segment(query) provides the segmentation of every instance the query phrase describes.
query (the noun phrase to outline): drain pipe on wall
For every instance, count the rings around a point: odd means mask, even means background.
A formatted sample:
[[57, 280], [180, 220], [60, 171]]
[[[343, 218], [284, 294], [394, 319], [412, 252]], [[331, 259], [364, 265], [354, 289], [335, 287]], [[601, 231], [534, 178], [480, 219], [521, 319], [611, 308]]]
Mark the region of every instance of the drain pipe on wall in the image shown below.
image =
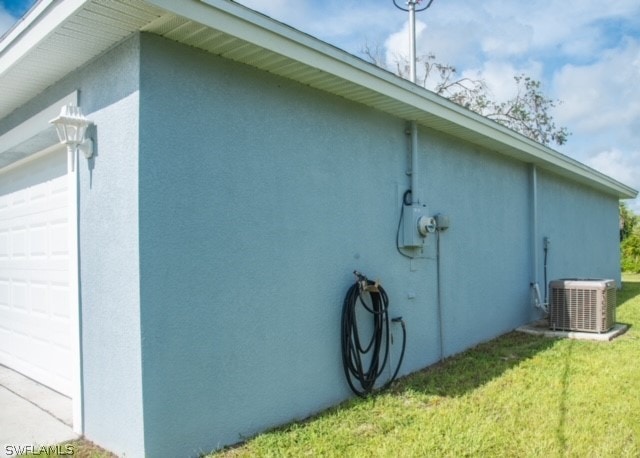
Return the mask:
[[537, 271], [538, 263], [538, 232], [537, 209], [537, 168], [535, 164], [531, 164], [530, 172], [531, 188], [531, 210], [532, 232], [532, 274], [533, 272], [531, 286], [538, 284], [538, 275]]
[[[537, 168], [535, 164], [531, 164], [531, 171], [530, 175], [531, 183], [531, 204], [532, 244], [531, 248], [532, 252], [532, 280], [530, 284], [531, 292], [535, 307], [540, 309], [545, 315], [548, 311], [547, 297], [542, 298], [540, 291], [538, 276], [538, 224], [538, 203], [537, 180]], [[545, 277], [546, 277], [546, 257], [548, 238], [545, 237]], [[545, 278], [545, 283], [548, 280]], [[546, 284], [545, 289], [546, 292]]]

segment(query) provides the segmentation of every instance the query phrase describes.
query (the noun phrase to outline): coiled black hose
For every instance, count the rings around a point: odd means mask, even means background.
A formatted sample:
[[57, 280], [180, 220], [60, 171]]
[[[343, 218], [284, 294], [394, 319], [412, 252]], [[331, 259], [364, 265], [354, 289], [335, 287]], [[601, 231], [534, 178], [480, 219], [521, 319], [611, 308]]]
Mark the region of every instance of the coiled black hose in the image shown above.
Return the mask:
[[[367, 279], [364, 275], [354, 272], [358, 280], [348, 289], [343, 305], [341, 338], [343, 367], [349, 386], [356, 395], [364, 397], [372, 392], [389, 359], [390, 342], [389, 317], [388, 311], [389, 300], [385, 290], [377, 283]], [[357, 313], [358, 303], [371, 315], [373, 320], [373, 329], [370, 341], [364, 345], [361, 339], [358, 328]], [[395, 379], [399, 371], [404, 356], [406, 344], [406, 325], [400, 316], [390, 321], [401, 323], [403, 336], [401, 353], [393, 375], [382, 388], [387, 388]], [[371, 305], [367, 304], [368, 295]]]

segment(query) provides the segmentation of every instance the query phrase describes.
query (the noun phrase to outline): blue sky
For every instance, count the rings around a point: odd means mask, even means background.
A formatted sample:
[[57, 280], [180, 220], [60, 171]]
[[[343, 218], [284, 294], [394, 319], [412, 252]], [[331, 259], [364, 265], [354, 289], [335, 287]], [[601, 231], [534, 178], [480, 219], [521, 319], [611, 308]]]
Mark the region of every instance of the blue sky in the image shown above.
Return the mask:
[[[418, 54], [435, 53], [438, 61], [454, 65], [462, 76], [485, 78], [494, 98], [503, 99], [513, 94], [513, 76], [523, 72], [542, 81], [545, 94], [564, 102], [554, 111], [556, 124], [567, 127], [573, 133], [566, 144], [557, 150], [640, 190], [640, 1], [636, 0], [535, 0], [523, 1], [485, 0], [434, 0], [430, 9], [418, 14]], [[391, 0], [239, 0], [243, 4], [359, 56], [364, 43], [380, 46], [389, 62], [398, 54], [406, 55], [408, 47], [407, 15], [394, 7]], [[34, 2], [23, 0], [0, 0], [0, 35]], [[640, 214], [640, 201], [628, 202]]]

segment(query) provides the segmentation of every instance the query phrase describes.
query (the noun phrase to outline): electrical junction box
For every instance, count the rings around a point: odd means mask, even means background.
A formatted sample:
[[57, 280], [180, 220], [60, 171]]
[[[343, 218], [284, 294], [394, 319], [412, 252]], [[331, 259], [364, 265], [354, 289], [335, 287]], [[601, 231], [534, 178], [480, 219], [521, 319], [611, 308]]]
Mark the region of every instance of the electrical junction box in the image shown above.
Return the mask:
[[428, 217], [426, 205], [415, 203], [410, 205], [406, 205], [403, 210], [403, 247], [423, 247], [427, 233], [435, 231], [435, 222], [432, 217]]
[[436, 214], [435, 217], [437, 229], [440, 231], [444, 231], [444, 230], [448, 229], [450, 224], [449, 217], [441, 214]]

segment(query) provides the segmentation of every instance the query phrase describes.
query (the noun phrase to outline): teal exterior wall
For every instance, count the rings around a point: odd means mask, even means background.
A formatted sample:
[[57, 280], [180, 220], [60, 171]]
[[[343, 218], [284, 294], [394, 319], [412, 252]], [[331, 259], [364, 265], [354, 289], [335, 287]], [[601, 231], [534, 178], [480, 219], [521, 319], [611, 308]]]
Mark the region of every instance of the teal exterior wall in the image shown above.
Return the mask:
[[80, 291], [81, 297], [84, 430], [86, 436], [97, 443], [105, 445], [119, 456], [145, 456], [143, 415], [140, 326], [140, 304], [138, 231], [139, 39], [136, 35], [87, 67], [90, 76], [81, 80], [81, 106], [96, 126], [96, 156], [90, 160], [79, 158], [80, 182], [79, 186], [80, 204]]
[[[416, 356], [415, 347], [435, 358], [432, 336], [410, 330], [425, 326], [435, 317], [427, 263], [414, 274], [397, 254], [393, 243], [399, 212], [396, 191], [399, 180], [404, 182], [406, 142], [404, 122], [273, 76], [156, 37], [143, 35], [141, 56], [140, 141], [140, 269], [145, 435], [148, 456], [174, 456], [187, 450], [193, 454], [237, 441], [270, 426], [309, 415], [350, 396], [341, 368], [339, 330], [341, 303], [356, 269], [380, 278], [393, 298], [393, 312], [406, 315], [411, 334], [405, 371], [423, 366], [427, 358]], [[408, 287], [415, 291], [422, 306], [397, 299]]]
[[[408, 187], [408, 141], [405, 121], [296, 83], [152, 35], [141, 36], [140, 143], [140, 282], [145, 441], [147, 454], [157, 457], [199, 452], [241, 440], [274, 425], [309, 415], [351, 396], [342, 372], [339, 342], [340, 311], [354, 268], [380, 280], [391, 298], [391, 316], [403, 315], [409, 335], [402, 375], [437, 362], [440, 358], [435, 239], [432, 235], [422, 258], [410, 261], [396, 253], [395, 241], [402, 191]], [[532, 223], [530, 166], [425, 128], [420, 129], [421, 194], [430, 212], [448, 215], [452, 226], [441, 235], [441, 260], [443, 355], [447, 356], [508, 331], [538, 316], [530, 301]], [[580, 251], [585, 239], [571, 228], [595, 212], [608, 223], [588, 234], [600, 248], [576, 258], [566, 257], [560, 275], [583, 275], [587, 263], [590, 276], [615, 276], [617, 232], [617, 200], [541, 172], [539, 187], [540, 237], [546, 234], [570, 251]], [[578, 222], [559, 228], [547, 215], [565, 213], [566, 201], [550, 197], [564, 191], [577, 208]], [[393, 328], [396, 343], [400, 342], [400, 328]]]
[[[564, 278], [604, 278], [616, 280], [620, 288], [621, 283], [619, 237], [619, 220], [618, 199], [595, 191], [579, 184], [569, 182], [550, 172], [539, 174], [539, 232], [541, 250], [543, 237], [549, 237], [551, 243], [548, 256], [548, 270], [549, 280]], [[542, 280], [542, 269], [539, 274]]]
[[[80, 247], [83, 397], [86, 437], [122, 456], [194, 456], [239, 441], [275, 425], [303, 418], [352, 396], [340, 365], [340, 316], [343, 299], [356, 269], [381, 282], [391, 298], [391, 316], [402, 316], [408, 328], [407, 349], [401, 376], [506, 332], [538, 316], [531, 304], [529, 284], [534, 275], [532, 261], [531, 166], [421, 126], [419, 133], [420, 195], [431, 213], [448, 215], [452, 226], [440, 235], [441, 324], [438, 319], [436, 241], [433, 234], [419, 259], [409, 260], [397, 254], [395, 239], [403, 191], [409, 187], [409, 141], [406, 121], [303, 85], [148, 34], [131, 38], [53, 86], [0, 123], [0, 134], [74, 90], [80, 89], [82, 110], [96, 123], [97, 157], [79, 162]], [[542, 237], [550, 237], [549, 279], [580, 276], [619, 279], [617, 198], [538, 170], [538, 277], [542, 283]], [[394, 324], [393, 365], [399, 356], [400, 328]]]
[[[449, 138], [432, 131], [425, 131], [421, 137], [423, 149], [424, 183], [428, 203], [434, 214], [441, 213], [450, 217], [451, 227], [441, 234], [441, 257], [442, 312], [445, 356], [459, 352], [475, 344], [511, 330], [530, 319], [532, 310], [529, 301], [529, 285], [531, 274], [530, 248], [531, 224], [529, 201], [531, 192], [528, 179], [528, 165], [482, 150], [475, 146]], [[432, 319], [423, 331], [434, 335], [437, 331], [437, 323]], [[434, 282], [436, 272], [428, 272], [428, 281]]]
[[[78, 159], [80, 300], [83, 425], [85, 437], [105, 446], [120, 456], [144, 456], [139, 306], [138, 219], [138, 142], [139, 36], [133, 36], [82, 68], [76, 70], [0, 121], [0, 135], [74, 91], [79, 91], [79, 103], [84, 113], [95, 125], [96, 155], [89, 162], [82, 156]], [[55, 134], [44, 137], [58, 142]]]

